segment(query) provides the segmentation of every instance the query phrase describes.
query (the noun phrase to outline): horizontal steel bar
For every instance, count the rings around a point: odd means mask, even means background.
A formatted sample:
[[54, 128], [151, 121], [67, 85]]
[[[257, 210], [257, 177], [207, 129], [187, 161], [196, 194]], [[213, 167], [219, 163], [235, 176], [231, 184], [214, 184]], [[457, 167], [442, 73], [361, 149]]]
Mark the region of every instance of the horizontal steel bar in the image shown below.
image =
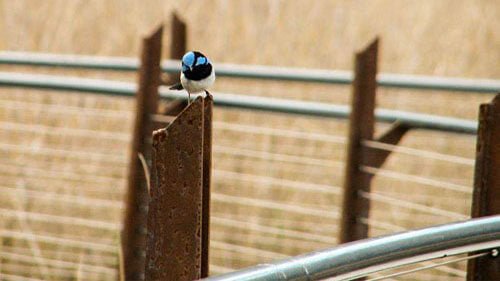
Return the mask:
[[500, 216], [493, 216], [462, 222], [430, 227], [418, 230], [395, 234], [378, 238], [367, 239], [341, 245], [340, 246], [266, 264], [259, 265], [238, 271], [205, 279], [209, 281], [228, 281], [237, 280], [241, 281], [258, 280], [321, 280], [327, 278], [331, 280], [351, 280], [362, 277], [375, 272], [432, 259], [478, 251], [488, 250], [500, 247]]
[[[40, 75], [0, 72], [0, 86], [9, 87], [22, 87], [68, 91], [72, 91], [114, 95], [130, 97], [134, 96], [136, 91], [136, 85], [132, 83], [115, 81], [58, 76]], [[214, 105], [227, 107], [278, 112], [321, 117], [348, 118], [351, 109], [347, 106], [323, 103], [252, 96], [230, 94], [224, 93], [214, 93]], [[477, 133], [477, 122], [469, 120], [392, 110], [384, 109], [378, 109], [375, 114], [378, 121], [391, 123], [397, 121], [413, 128], [426, 129], [460, 133], [473, 134]], [[187, 95], [182, 92], [169, 90], [165, 87], [160, 87], [160, 96], [165, 99], [187, 99]]]
[[[222, 77], [292, 81], [339, 84], [350, 84], [353, 79], [352, 72], [348, 71], [317, 69], [274, 67], [269, 66], [226, 64], [215, 64], [216, 75]], [[137, 71], [139, 64], [138, 60], [133, 58], [72, 55], [18, 52], [0, 52], [0, 64], [78, 68], [123, 71]], [[430, 76], [381, 73], [377, 79], [379, 85], [385, 87], [435, 90], [486, 93], [500, 93], [500, 80], [488, 79], [472, 79]], [[162, 64], [162, 71], [170, 73], [178, 73], [180, 69], [180, 62], [166, 59]]]

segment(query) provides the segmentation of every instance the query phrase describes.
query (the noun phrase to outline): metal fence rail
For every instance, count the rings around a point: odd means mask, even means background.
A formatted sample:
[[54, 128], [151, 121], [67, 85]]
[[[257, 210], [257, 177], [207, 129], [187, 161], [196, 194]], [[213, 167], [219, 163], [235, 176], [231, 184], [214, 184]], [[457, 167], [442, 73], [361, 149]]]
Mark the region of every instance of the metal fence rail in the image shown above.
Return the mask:
[[468, 220], [468, 221], [437, 226], [392, 235], [379, 238], [368, 239], [350, 243], [329, 249], [315, 252], [267, 264], [260, 265], [242, 270], [222, 275], [211, 277], [203, 280], [217, 281], [246, 280], [320, 280], [326, 278], [330, 280], [351, 280], [384, 270], [397, 267], [416, 263], [433, 259], [479, 251], [489, 251], [500, 247], [500, 216], [492, 216], [479, 219]]
[[[0, 72], [0, 86], [9, 87], [21, 87], [67, 91], [72, 91], [114, 95], [130, 97], [134, 96], [136, 92], [136, 85], [132, 83], [105, 80], [81, 78], [62, 76], [38, 75]], [[214, 93], [214, 105], [220, 106], [277, 112], [323, 117], [348, 118], [351, 109], [347, 106], [323, 103], [280, 99], [220, 93]], [[408, 112], [394, 110], [378, 109], [376, 113], [376, 120], [389, 123], [397, 121], [413, 128], [436, 130], [460, 133], [473, 134], [477, 133], [477, 121]], [[181, 92], [167, 90], [165, 87], [160, 87], [160, 96], [165, 99], [187, 99], [187, 95]]]
[[[276, 67], [252, 65], [216, 64], [215, 68], [218, 76], [224, 77], [292, 81], [338, 84], [350, 84], [353, 80], [353, 74], [349, 71]], [[121, 57], [107, 57], [51, 54], [41, 53], [9, 52], [0, 52], [0, 64], [78, 68], [123, 71], [137, 71], [139, 64], [137, 59]], [[500, 80], [486, 79], [472, 79], [414, 75], [409, 75], [382, 73], [377, 76], [378, 86], [397, 88], [419, 89], [484, 93], [495, 93], [500, 92]], [[178, 73], [180, 69], [180, 62], [173, 60], [165, 60], [162, 64], [162, 71], [169, 73]]]

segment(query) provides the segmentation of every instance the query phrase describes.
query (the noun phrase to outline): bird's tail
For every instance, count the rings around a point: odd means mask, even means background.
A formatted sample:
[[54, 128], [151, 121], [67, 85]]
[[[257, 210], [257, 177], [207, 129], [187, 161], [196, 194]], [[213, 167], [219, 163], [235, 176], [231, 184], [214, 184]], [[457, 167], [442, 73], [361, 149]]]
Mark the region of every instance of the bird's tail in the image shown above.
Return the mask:
[[177, 83], [169, 87], [170, 90], [182, 90], [183, 88], [182, 84], [180, 82], [178, 83]]

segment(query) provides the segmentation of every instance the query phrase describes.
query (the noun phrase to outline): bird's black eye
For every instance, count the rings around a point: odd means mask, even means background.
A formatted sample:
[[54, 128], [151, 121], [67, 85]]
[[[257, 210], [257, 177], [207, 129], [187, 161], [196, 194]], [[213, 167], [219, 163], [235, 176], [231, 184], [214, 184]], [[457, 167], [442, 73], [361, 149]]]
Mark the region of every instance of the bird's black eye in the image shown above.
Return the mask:
[[182, 63], [182, 72], [185, 72], [189, 70], [189, 68], [186, 64]]

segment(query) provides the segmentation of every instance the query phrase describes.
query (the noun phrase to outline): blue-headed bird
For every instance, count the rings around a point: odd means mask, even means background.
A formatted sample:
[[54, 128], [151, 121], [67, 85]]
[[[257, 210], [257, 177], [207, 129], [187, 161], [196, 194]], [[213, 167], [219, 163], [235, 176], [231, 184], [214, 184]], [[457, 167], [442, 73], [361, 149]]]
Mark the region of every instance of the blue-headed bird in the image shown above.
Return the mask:
[[174, 85], [169, 88], [170, 89], [180, 90], [185, 89], [188, 93], [188, 104], [191, 99], [190, 97], [191, 93], [197, 93], [205, 91], [214, 83], [215, 79], [215, 74], [214, 69], [208, 58], [200, 52], [196, 51], [189, 51], [183, 56], [182, 61], [182, 65], [180, 77], [181, 82]]

